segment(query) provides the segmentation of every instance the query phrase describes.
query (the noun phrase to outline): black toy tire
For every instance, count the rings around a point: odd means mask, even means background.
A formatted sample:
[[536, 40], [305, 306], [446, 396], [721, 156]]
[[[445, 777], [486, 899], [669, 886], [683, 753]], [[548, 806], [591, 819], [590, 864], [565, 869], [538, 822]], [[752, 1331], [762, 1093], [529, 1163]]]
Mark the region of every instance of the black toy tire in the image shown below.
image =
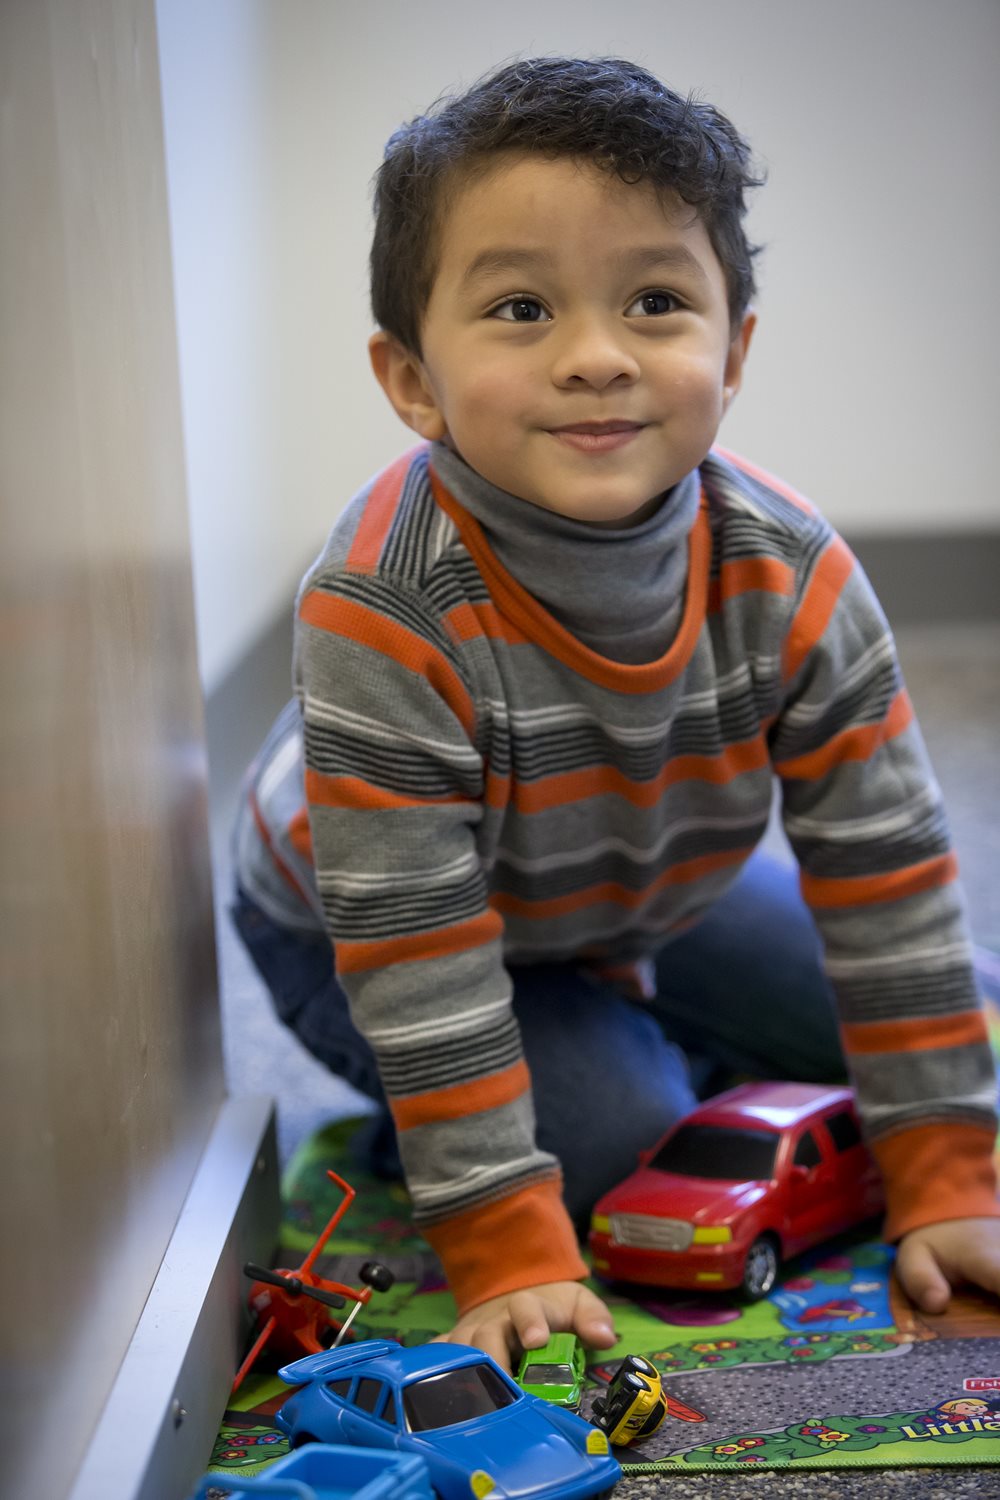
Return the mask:
[[751, 1245], [746, 1256], [740, 1290], [748, 1300], [757, 1301], [765, 1297], [772, 1289], [777, 1279], [780, 1268], [779, 1248], [773, 1236], [766, 1233], [758, 1237]]

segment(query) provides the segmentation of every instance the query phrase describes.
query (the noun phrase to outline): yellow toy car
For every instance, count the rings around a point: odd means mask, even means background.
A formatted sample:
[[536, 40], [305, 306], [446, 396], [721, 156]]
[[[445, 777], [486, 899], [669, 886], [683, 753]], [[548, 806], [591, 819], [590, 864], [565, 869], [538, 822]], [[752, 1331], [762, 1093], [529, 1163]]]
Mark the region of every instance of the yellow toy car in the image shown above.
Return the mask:
[[650, 1362], [637, 1355], [630, 1355], [623, 1360], [611, 1380], [605, 1393], [594, 1400], [590, 1421], [606, 1433], [611, 1444], [621, 1446], [647, 1438], [660, 1427], [666, 1413], [666, 1401], [663, 1395], [659, 1373]]

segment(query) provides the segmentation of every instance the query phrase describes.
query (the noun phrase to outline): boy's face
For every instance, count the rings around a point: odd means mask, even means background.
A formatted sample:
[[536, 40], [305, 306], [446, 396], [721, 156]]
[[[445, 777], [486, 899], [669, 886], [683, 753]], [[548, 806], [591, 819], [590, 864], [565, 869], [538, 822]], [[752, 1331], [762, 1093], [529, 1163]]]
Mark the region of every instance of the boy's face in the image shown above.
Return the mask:
[[754, 318], [748, 315], [735, 338], [730, 325], [725, 278], [704, 226], [687, 204], [664, 204], [649, 184], [628, 185], [586, 163], [518, 154], [457, 190], [449, 201], [438, 268], [424, 320], [419, 360], [383, 332], [370, 345], [375, 372], [403, 420], [424, 438], [445, 440], [487, 481], [538, 506], [604, 527], [634, 524], [655, 508], [659, 496], [700, 463], [714, 440], [723, 413], [738, 388]]

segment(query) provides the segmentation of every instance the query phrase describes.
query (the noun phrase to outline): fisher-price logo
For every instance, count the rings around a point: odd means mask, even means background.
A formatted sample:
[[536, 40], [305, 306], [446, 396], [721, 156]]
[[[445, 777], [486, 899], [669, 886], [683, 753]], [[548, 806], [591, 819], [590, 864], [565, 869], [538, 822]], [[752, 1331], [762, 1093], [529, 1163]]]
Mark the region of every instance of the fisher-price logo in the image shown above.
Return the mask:
[[1000, 1377], [970, 1377], [963, 1380], [963, 1389], [968, 1392], [1000, 1391]]

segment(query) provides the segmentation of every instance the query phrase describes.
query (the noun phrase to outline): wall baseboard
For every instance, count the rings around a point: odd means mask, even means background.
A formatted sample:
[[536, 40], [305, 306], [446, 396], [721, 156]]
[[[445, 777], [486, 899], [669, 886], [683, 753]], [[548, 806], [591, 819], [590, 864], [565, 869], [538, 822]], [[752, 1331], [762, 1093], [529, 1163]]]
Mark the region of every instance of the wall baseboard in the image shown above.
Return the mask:
[[845, 538], [870, 579], [892, 626], [973, 623], [1000, 620], [1000, 532], [891, 535], [874, 533]]

